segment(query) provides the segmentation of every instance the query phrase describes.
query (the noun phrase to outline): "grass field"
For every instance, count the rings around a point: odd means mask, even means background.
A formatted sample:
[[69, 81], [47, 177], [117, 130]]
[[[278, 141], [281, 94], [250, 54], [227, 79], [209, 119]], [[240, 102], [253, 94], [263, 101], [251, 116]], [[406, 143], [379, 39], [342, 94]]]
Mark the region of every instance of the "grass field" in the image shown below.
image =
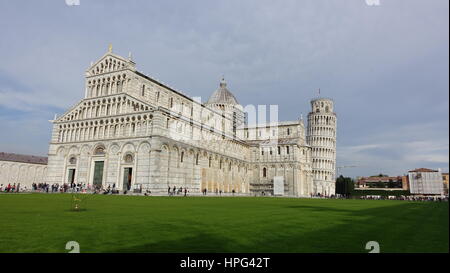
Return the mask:
[[89, 195], [85, 201], [88, 210], [77, 212], [70, 211], [71, 194], [0, 194], [0, 252], [67, 252], [64, 245], [69, 241], [77, 241], [80, 245], [81, 252], [311, 252], [367, 252], [364, 245], [369, 241], [378, 241], [381, 252], [449, 252], [449, 210], [448, 203], [363, 200], [339, 200], [239, 197], [162, 197]]

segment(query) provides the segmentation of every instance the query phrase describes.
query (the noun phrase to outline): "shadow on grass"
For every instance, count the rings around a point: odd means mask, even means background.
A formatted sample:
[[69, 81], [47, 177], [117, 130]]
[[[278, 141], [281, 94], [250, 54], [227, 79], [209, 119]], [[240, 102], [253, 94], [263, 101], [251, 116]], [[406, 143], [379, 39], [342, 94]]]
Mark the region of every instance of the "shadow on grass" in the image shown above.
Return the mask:
[[[307, 205], [285, 206], [300, 211], [293, 213], [292, 217], [301, 217], [299, 213], [303, 214], [308, 212], [341, 213], [343, 218], [338, 223], [320, 227], [313, 231], [306, 231], [300, 226], [282, 226], [281, 230], [277, 228], [256, 234], [251, 231], [251, 227], [245, 229], [239, 236], [247, 237], [245, 241], [233, 236], [227, 237], [201, 231], [192, 236], [180, 237], [173, 239], [169, 238], [152, 243], [114, 249], [110, 252], [126, 252], [143, 253], [150, 252], [173, 253], [181, 252], [194, 253], [202, 252], [206, 253], [253, 252], [266, 252], [270, 253], [281, 252], [318, 253], [356, 253], [367, 252], [364, 245], [369, 241], [376, 241], [380, 243], [381, 252], [448, 252], [448, 217], [446, 226], [441, 212], [437, 212], [425, 204], [405, 203], [400, 203], [392, 206], [372, 208], [363, 210], [349, 210]], [[424, 205], [429, 208], [421, 210]], [[294, 225], [295, 221], [288, 224]], [[437, 210], [445, 209], [441, 207]], [[270, 215], [267, 220], [270, 221]]]
[[316, 206], [300, 205], [292, 205], [288, 206], [284, 206], [284, 208], [297, 209], [306, 209], [311, 211], [330, 212], [341, 212], [350, 213], [354, 211], [355, 210], [345, 209], [340, 209], [329, 207]]
[[163, 253], [197, 253], [195, 252], [216, 253], [230, 252], [234, 250], [229, 248], [230, 238], [206, 233], [199, 233], [194, 236], [172, 239], [163, 240], [153, 243], [145, 244], [122, 248], [115, 249], [108, 252], [117, 253], [156, 253], [154, 252]]

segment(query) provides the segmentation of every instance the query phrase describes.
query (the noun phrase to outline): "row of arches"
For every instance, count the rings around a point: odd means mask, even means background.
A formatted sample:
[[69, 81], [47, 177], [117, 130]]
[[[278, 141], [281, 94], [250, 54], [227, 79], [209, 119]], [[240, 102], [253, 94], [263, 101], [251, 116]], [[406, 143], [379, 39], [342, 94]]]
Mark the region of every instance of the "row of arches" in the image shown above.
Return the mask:
[[[294, 153], [294, 146], [292, 145], [280, 145], [278, 146], [270, 147], [260, 146], [259, 149], [260, 153], [258, 153], [262, 156], [282, 155], [286, 156], [293, 155]], [[301, 152], [304, 156], [305, 154], [305, 152], [302, 148]]]
[[259, 167], [259, 178], [272, 178], [277, 175], [283, 175], [286, 170], [292, 170], [296, 167], [295, 166], [294, 164], [276, 164], [268, 165], [264, 164]]
[[108, 77], [102, 77], [90, 80], [88, 80], [87, 85], [87, 98], [103, 96], [120, 93], [124, 90], [126, 90], [129, 83], [130, 79], [127, 78], [126, 73], [121, 75], [116, 75]]
[[123, 69], [126, 67], [126, 63], [122, 61], [116, 59], [110, 58], [106, 58], [108, 59], [103, 60], [92, 69], [90, 71], [91, 74], [94, 75], [105, 73], [118, 70]]
[[98, 120], [87, 122], [80, 122], [60, 125], [59, 128], [57, 142], [61, 143], [68, 142], [88, 141], [98, 139], [104, 139], [126, 137], [130, 137], [147, 136], [151, 134], [152, 115], [134, 115], [136, 116], [131, 116], [112, 119]]
[[0, 187], [5, 188], [9, 184], [20, 184], [21, 189], [24, 190], [24, 186], [25, 187], [30, 190], [33, 183], [43, 183], [47, 172], [47, 165], [41, 165], [25, 163], [15, 162], [4, 162], [0, 164], [0, 184], [3, 184]]
[[93, 100], [84, 102], [82, 106], [68, 114], [63, 120], [68, 121], [83, 119], [95, 118], [105, 116], [124, 114], [132, 112], [137, 112], [148, 111], [149, 107], [137, 101], [125, 96], [113, 96], [115, 97], [105, 98], [101, 100]]
[[313, 159], [312, 161], [312, 165], [313, 169], [322, 169], [333, 170], [335, 169], [335, 165], [334, 160], [328, 159]]
[[321, 115], [311, 114], [313, 115], [309, 115], [308, 121], [310, 125], [336, 125], [336, 117], [333, 115]]
[[313, 169], [312, 171], [314, 179], [316, 180], [329, 181], [331, 182], [334, 181], [334, 172], [332, 171], [319, 170], [315, 170]]
[[207, 189], [209, 192], [217, 190], [224, 192], [248, 192], [248, 180], [249, 164], [243, 161], [201, 149], [186, 148], [175, 144], [163, 143], [161, 150], [161, 163], [160, 167], [161, 173], [161, 179], [167, 186], [186, 187], [201, 190]]
[[315, 147], [313, 148], [312, 149], [312, 156], [315, 157], [322, 157], [331, 158], [335, 158], [336, 154], [334, 149], [326, 148], [319, 148]]
[[257, 128], [247, 128], [241, 129], [243, 137], [243, 138], [248, 139], [266, 139], [272, 137], [276, 137], [280, 138], [285, 137], [293, 137], [297, 136], [301, 134], [301, 129], [297, 130], [295, 126], [290, 126], [286, 128], [286, 126], [280, 126], [282, 127], [268, 128], [263, 128], [265, 129]]
[[[165, 153], [172, 153], [171, 158], [178, 162], [177, 167], [179, 167], [184, 164], [182, 163], [194, 161], [196, 165], [201, 165], [205, 167], [212, 168], [216, 168], [225, 172], [235, 170], [239, 172], [243, 171], [248, 172], [249, 164], [237, 159], [228, 157], [220, 154], [213, 153], [208, 151], [190, 148], [181, 148], [177, 145], [163, 144], [161, 150]], [[193, 160], [186, 160], [190, 158]]]
[[229, 154], [238, 157], [246, 156], [246, 152], [242, 151], [248, 151], [248, 148], [243, 144], [225, 136], [219, 132], [203, 127], [204, 126], [198, 127], [188, 120], [180, 119], [169, 115], [165, 115], [166, 121], [167, 137], [177, 141], [183, 142], [220, 153]]
[[[140, 140], [130, 141], [104, 141], [93, 144], [81, 144], [61, 145], [56, 148], [55, 154], [49, 154], [49, 169], [52, 168], [52, 175], [47, 178], [51, 183], [80, 183], [86, 186], [100, 186], [104, 188], [115, 186], [117, 190], [129, 190], [143, 187], [148, 187], [150, 172], [150, 142]], [[130, 173], [130, 180], [125, 183], [124, 178], [127, 170], [133, 170]], [[101, 169], [96, 168], [101, 165]]]
[[315, 126], [310, 126], [308, 129], [308, 135], [311, 136], [321, 136], [336, 137], [336, 132], [335, 128], [330, 126], [331, 127]]
[[313, 189], [313, 193], [315, 194], [319, 193], [322, 195], [328, 196], [336, 194], [335, 193], [335, 184], [332, 182], [317, 182], [317, 180], [314, 184]]
[[312, 136], [308, 136], [308, 142], [311, 146], [316, 147], [316, 146], [329, 147], [333, 147], [333, 149], [336, 145], [336, 142], [334, 138], [326, 137], [320, 137]]

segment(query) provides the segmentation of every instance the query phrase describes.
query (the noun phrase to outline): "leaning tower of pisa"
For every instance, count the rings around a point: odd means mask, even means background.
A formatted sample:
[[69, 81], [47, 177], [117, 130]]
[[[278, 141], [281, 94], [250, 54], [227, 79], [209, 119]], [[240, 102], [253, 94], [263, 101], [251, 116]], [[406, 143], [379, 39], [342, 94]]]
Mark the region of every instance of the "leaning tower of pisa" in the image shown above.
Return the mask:
[[312, 109], [308, 116], [307, 143], [311, 146], [312, 150], [313, 191], [314, 194], [328, 195], [335, 194], [336, 147], [336, 115], [334, 112], [334, 104], [331, 99], [323, 98], [311, 99], [311, 105]]

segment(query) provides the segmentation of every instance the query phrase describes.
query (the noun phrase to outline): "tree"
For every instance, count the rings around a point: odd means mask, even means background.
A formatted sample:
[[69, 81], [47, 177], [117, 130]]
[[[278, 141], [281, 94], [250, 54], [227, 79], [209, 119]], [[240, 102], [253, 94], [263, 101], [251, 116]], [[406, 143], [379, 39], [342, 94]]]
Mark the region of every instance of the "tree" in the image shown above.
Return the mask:
[[336, 188], [336, 194], [340, 194], [345, 196], [348, 197], [351, 195], [354, 189], [354, 182], [352, 178], [348, 177], [343, 177], [341, 174], [336, 180], [336, 185], [335, 190]]

